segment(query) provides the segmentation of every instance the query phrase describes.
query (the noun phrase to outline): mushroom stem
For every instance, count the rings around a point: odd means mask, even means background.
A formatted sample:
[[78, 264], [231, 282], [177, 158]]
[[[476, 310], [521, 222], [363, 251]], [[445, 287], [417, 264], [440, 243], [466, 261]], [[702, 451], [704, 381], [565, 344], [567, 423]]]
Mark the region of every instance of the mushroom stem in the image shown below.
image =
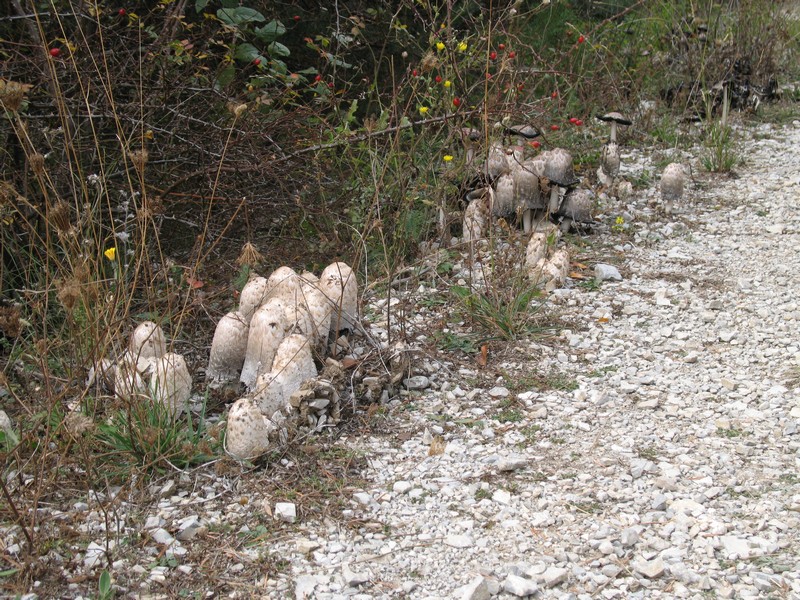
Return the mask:
[[533, 213], [532, 209], [526, 209], [523, 213], [523, 230], [525, 234], [529, 233], [532, 228], [532, 213]]
[[548, 209], [550, 213], [554, 213], [558, 211], [559, 205], [559, 186], [551, 183], [551, 193], [549, 205]]
[[611, 123], [610, 141], [612, 142], [616, 142], [617, 122], [612, 120]]

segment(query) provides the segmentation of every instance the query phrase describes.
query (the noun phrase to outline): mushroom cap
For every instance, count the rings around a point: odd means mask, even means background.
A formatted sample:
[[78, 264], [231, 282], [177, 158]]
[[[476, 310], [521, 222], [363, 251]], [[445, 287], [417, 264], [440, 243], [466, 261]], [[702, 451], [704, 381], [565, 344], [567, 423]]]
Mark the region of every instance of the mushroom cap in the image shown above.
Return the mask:
[[305, 273], [301, 279], [301, 291], [303, 306], [304, 309], [310, 317], [311, 331], [306, 332], [309, 337], [313, 337], [317, 342], [324, 344], [329, 334], [331, 315], [333, 309], [332, 304], [320, 288], [319, 279], [312, 275], [313, 281], [306, 278]]
[[572, 189], [566, 193], [564, 198], [559, 208], [558, 215], [580, 223], [587, 223], [592, 222], [592, 213], [595, 202], [595, 198], [594, 194], [591, 190], [583, 189]]
[[682, 197], [687, 176], [684, 166], [679, 163], [670, 163], [663, 171], [660, 183], [660, 189], [662, 197], [665, 201], [671, 201], [678, 200]]
[[562, 187], [569, 187], [577, 184], [580, 180], [574, 175], [573, 160], [571, 154], [565, 150], [560, 148], [555, 148], [546, 153], [545, 161], [544, 176], [551, 182]]
[[248, 324], [254, 313], [265, 301], [267, 297], [266, 293], [267, 289], [267, 279], [261, 276], [257, 276], [250, 279], [243, 288], [240, 295], [240, 302], [239, 311], [245, 318]]
[[462, 227], [463, 237], [466, 242], [482, 239], [489, 226], [490, 220], [489, 198], [490, 188], [485, 188], [482, 194], [472, 199], [465, 210], [463, 220]]
[[486, 173], [492, 180], [503, 174], [508, 172], [510, 168], [506, 151], [499, 142], [495, 142], [490, 147], [488, 153], [485, 167], [486, 169]]
[[162, 327], [151, 321], [144, 321], [137, 326], [131, 335], [129, 347], [131, 353], [135, 360], [150, 358], [160, 358], [166, 351], [166, 340]]
[[462, 127], [461, 130], [462, 139], [472, 141], [477, 141], [481, 139], [482, 135], [480, 130], [470, 127]]
[[541, 131], [536, 127], [526, 124], [517, 124], [506, 128], [507, 133], [529, 139], [533, 139], [541, 135]]
[[218, 382], [226, 382], [238, 379], [245, 359], [249, 334], [249, 323], [242, 313], [237, 310], [226, 314], [219, 322], [216, 328], [211, 346], [209, 361], [206, 371], [206, 378], [211, 381]]
[[248, 388], [252, 388], [259, 374], [267, 372], [271, 369], [276, 352], [290, 325], [286, 321], [286, 305], [277, 298], [272, 298], [256, 311], [250, 323], [245, 359], [242, 367], [240, 379]]
[[188, 407], [188, 402], [191, 395], [192, 379], [185, 361], [182, 355], [171, 352], [165, 354], [156, 361], [150, 381], [150, 390], [152, 398], [162, 403], [173, 417], [178, 415]]
[[281, 343], [276, 353], [274, 363], [269, 373], [259, 375], [255, 388], [255, 398], [262, 413], [270, 417], [277, 411], [283, 410], [288, 404], [290, 396], [301, 387], [303, 383], [317, 376], [317, 372], [311, 350], [312, 344], [306, 336], [299, 334], [294, 334], [285, 338]]
[[597, 115], [598, 119], [605, 122], [615, 122], [621, 125], [631, 125], [632, 121], [624, 117], [621, 113], [617, 112], [610, 112], [603, 115]]
[[601, 157], [601, 167], [604, 173], [610, 177], [614, 177], [619, 173], [621, 160], [619, 147], [616, 142], [610, 141], [603, 146]]
[[330, 332], [336, 335], [342, 329], [353, 329], [358, 321], [358, 286], [355, 274], [345, 262], [335, 262], [325, 268], [320, 277], [320, 289], [330, 301], [333, 307], [330, 324]]
[[261, 413], [256, 402], [250, 398], [241, 398], [232, 405], [228, 413], [225, 440], [225, 447], [228, 454], [237, 459], [246, 460], [255, 458], [265, 453], [269, 447], [269, 435], [275, 430], [275, 426]]
[[300, 287], [299, 278], [296, 272], [291, 268], [287, 266], [281, 266], [272, 273], [267, 281], [266, 290], [266, 300], [273, 298], [278, 298], [288, 305], [296, 303], [300, 294]]
[[512, 215], [515, 211], [514, 203], [515, 199], [514, 178], [509, 174], [502, 174], [494, 183], [494, 201], [492, 205], [492, 214], [496, 216], [505, 217]]
[[521, 163], [516, 163], [511, 173], [515, 186], [515, 207], [518, 209], [540, 209], [546, 207], [541, 192], [539, 178], [537, 174], [539, 167], [534, 160], [529, 159]]

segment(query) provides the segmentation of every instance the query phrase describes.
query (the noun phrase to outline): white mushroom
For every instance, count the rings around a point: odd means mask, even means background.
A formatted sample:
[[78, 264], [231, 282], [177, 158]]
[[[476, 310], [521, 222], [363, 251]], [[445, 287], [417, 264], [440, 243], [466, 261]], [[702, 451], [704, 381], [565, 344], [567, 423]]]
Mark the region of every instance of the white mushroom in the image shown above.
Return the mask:
[[326, 267], [320, 277], [320, 289], [333, 304], [333, 310], [331, 314], [330, 332], [336, 335], [343, 329], [354, 329], [358, 321], [358, 294], [356, 277], [353, 271], [346, 263], [336, 262]]
[[559, 204], [559, 187], [563, 187], [568, 188], [578, 183], [578, 179], [574, 176], [573, 161], [571, 154], [565, 150], [560, 148], [556, 148], [547, 152], [542, 155], [545, 162], [544, 169], [544, 177], [549, 182], [550, 188], [550, 198], [548, 208], [549, 212], [554, 213], [558, 210]]
[[316, 340], [324, 346], [329, 334], [332, 309], [332, 304], [320, 288], [319, 279], [311, 273], [305, 273], [301, 276], [300, 283], [300, 288], [303, 302], [305, 307], [313, 322], [313, 327]]
[[270, 276], [267, 282], [267, 292], [266, 299], [277, 298], [284, 302], [287, 306], [295, 304], [300, 296], [300, 287], [299, 278], [296, 272], [288, 266], [282, 266], [275, 270]]
[[150, 382], [150, 392], [153, 399], [162, 403], [172, 416], [177, 416], [188, 408], [188, 403], [191, 393], [192, 379], [185, 361], [182, 355], [170, 352], [156, 360]]
[[674, 206], [674, 202], [679, 201], [682, 197], [687, 177], [684, 165], [677, 163], [671, 163], [665, 168], [661, 178], [660, 187], [661, 194], [666, 214], [671, 214]]
[[601, 116], [597, 116], [598, 119], [605, 122], [611, 123], [610, 142], [616, 142], [617, 136], [617, 125], [631, 125], [632, 121], [624, 117], [618, 112], [611, 112]]
[[604, 145], [602, 151], [600, 168], [598, 171], [598, 177], [603, 185], [609, 187], [613, 184], [613, 180], [619, 173], [621, 161], [619, 145], [612, 141]]
[[499, 176], [494, 183], [494, 201], [492, 205], [492, 215], [506, 218], [515, 213], [515, 200], [514, 179], [510, 174], [506, 173]]
[[550, 266], [546, 268], [549, 278], [549, 280], [545, 287], [546, 291], [552, 291], [563, 286], [569, 273], [569, 269], [570, 261], [568, 251], [564, 248], [560, 248], [554, 252], [552, 256], [548, 262]]
[[240, 379], [248, 388], [252, 388], [259, 374], [268, 372], [271, 368], [275, 354], [289, 326], [286, 320], [286, 305], [277, 298], [269, 300], [254, 313], [250, 326], [245, 357], [242, 369]]
[[467, 198], [471, 200], [465, 210], [462, 225], [463, 238], [465, 242], [475, 241], [483, 238], [490, 225], [490, 195], [495, 194], [491, 188], [484, 188], [470, 193]]
[[101, 358], [88, 370], [86, 384], [87, 388], [97, 385], [104, 387], [108, 392], [113, 392], [115, 387], [116, 369], [116, 365], [111, 359], [105, 358]]
[[541, 193], [539, 177], [537, 173], [539, 166], [536, 161], [530, 159], [520, 163], [515, 163], [511, 173], [514, 183], [515, 201], [514, 201], [516, 212], [522, 214], [524, 232], [528, 233], [532, 230], [533, 212], [545, 208]]
[[566, 232], [570, 230], [574, 223], [591, 223], [595, 199], [594, 193], [590, 190], [584, 189], [571, 189], [565, 196], [559, 208], [558, 215], [560, 219], [561, 227], [562, 231]]
[[225, 450], [233, 457], [240, 460], [248, 460], [256, 458], [266, 452], [269, 447], [269, 436], [275, 429], [275, 425], [260, 411], [256, 402], [250, 398], [242, 398], [233, 403], [228, 413], [225, 438]]
[[206, 371], [206, 380], [215, 383], [224, 383], [238, 380], [245, 358], [249, 334], [249, 323], [240, 311], [234, 311], [226, 314], [219, 322], [216, 328], [211, 346], [209, 361]]
[[147, 382], [151, 377], [157, 358], [151, 357], [134, 360], [132, 353], [128, 349], [115, 366], [114, 392], [121, 398], [127, 402], [137, 402], [149, 397], [149, 388]]
[[270, 372], [259, 376], [256, 383], [254, 397], [262, 413], [271, 418], [275, 412], [283, 410], [287, 407], [290, 395], [298, 390], [305, 381], [317, 376], [317, 371], [313, 359], [310, 341], [305, 335], [294, 334], [285, 338], [281, 343], [278, 349]]
[[486, 173], [492, 181], [501, 175], [508, 172], [510, 167], [508, 161], [506, 151], [499, 142], [495, 142], [490, 146], [487, 157], [486, 164]]
[[246, 322], [249, 323], [254, 313], [267, 299], [267, 279], [257, 275], [249, 280], [242, 290], [240, 297], [240, 302], [239, 311], [243, 316]]
[[166, 341], [164, 333], [161, 327], [152, 321], [144, 321], [138, 325], [131, 335], [129, 349], [131, 355], [135, 361], [152, 358], [160, 358], [166, 351]]

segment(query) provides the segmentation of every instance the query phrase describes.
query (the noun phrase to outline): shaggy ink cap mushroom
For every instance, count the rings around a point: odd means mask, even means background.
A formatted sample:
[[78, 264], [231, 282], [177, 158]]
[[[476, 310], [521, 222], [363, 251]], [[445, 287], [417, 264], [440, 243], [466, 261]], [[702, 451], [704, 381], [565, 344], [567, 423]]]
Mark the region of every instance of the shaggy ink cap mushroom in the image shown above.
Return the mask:
[[611, 123], [611, 129], [610, 140], [614, 143], [616, 140], [616, 132], [618, 124], [628, 126], [632, 124], [632, 121], [626, 118], [620, 112], [609, 112], [602, 116], [598, 115], [597, 118], [602, 121]]

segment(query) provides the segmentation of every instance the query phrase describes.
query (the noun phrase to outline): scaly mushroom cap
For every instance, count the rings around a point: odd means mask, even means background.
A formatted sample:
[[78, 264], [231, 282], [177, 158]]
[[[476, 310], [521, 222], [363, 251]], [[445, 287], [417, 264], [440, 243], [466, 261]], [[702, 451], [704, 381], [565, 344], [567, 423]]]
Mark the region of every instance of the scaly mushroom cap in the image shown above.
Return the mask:
[[240, 311], [233, 311], [226, 314], [219, 322], [216, 328], [211, 346], [209, 361], [206, 371], [206, 379], [211, 382], [222, 383], [238, 380], [245, 358], [249, 334], [249, 324]]
[[166, 340], [162, 327], [151, 321], [144, 321], [137, 326], [131, 336], [129, 347], [130, 352], [136, 361], [141, 359], [158, 358], [162, 356], [166, 351]]
[[320, 288], [319, 279], [311, 273], [304, 273], [300, 279], [301, 293], [304, 307], [312, 319], [313, 331], [313, 338], [318, 342], [324, 345], [329, 335], [331, 315], [333, 307], [330, 301]]
[[225, 440], [225, 449], [232, 457], [241, 460], [248, 460], [256, 458], [266, 452], [269, 447], [269, 435], [274, 431], [275, 427], [266, 416], [261, 413], [256, 402], [249, 398], [242, 398], [233, 403], [228, 413]]
[[116, 364], [114, 382], [114, 392], [121, 398], [128, 402], [135, 402], [149, 398], [149, 389], [147, 383], [151, 376], [157, 359], [153, 357], [143, 358], [136, 360], [129, 349]]
[[151, 397], [165, 406], [171, 415], [176, 416], [188, 408], [188, 403], [191, 393], [192, 379], [185, 361], [182, 355], [170, 352], [165, 354], [156, 361], [150, 381], [150, 387]]
[[552, 183], [558, 186], [565, 187], [569, 187], [577, 184], [579, 180], [574, 174], [573, 161], [571, 154], [565, 150], [560, 148], [555, 148], [546, 153], [545, 161], [544, 176]]
[[117, 366], [111, 359], [105, 358], [101, 358], [89, 370], [87, 377], [86, 386], [91, 387], [98, 384], [102, 386], [109, 392], [113, 392], [115, 388], [115, 382]]
[[592, 213], [595, 201], [595, 196], [590, 190], [582, 189], [571, 189], [565, 196], [559, 208], [558, 215], [576, 222], [583, 223], [588, 223], [592, 221]]
[[299, 278], [296, 272], [288, 266], [282, 266], [274, 271], [270, 276], [267, 282], [267, 294], [266, 299], [277, 298], [284, 302], [288, 306], [296, 303], [300, 294], [300, 287]]
[[511, 175], [514, 181], [515, 201], [514, 203], [517, 210], [534, 209], [541, 209], [545, 208], [545, 204], [542, 198], [539, 177], [537, 174], [538, 166], [533, 159], [529, 159], [521, 163], [515, 163], [516, 167], [512, 169]]
[[541, 135], [541, 132], [535, 127], [525, 124], [517, 124], [506, 128], [506, 133], [527, 139], [533, 139]]
[[610, 112], [602, 116], [598, 115], [597, 118], [602, 121], [607, 122], [614, 122], [618, 124], [628, 126], [632, 124], [632, 121], [626, 118], [618, 112]]
[[279, 346], [271, 371], [259, 376], [256, 383], [254, 397], [262, 413], [270, 417], [277, 411], [283, 411], [288, 404], [289, 398], [304, 382], [317, 376], [317, 371], [313, 359], [309, 338], [300, 334], [293, 334], [284, 339]]
[[272, 298], [256, 311], [251, 321], [249, 330], [246, 353], [241, 373], [240, 380], [249, 388], [253, 387], [259, 374], [268, 372], [272, 367], [275, 354], [290, 325], [286, 321], [286, 305], [277, 298]]
[[507, 173], [510, 168], [506, 151], [499, 142], [495, 142], [490, 146], [487, 157], [486, 164], [486, 172], [490, 179], [495, 179], [501, 175]]
[[474, 198], [470, 202], [465, 210], [462, 225], [462, 234], [465, 242], [478, 240], [484, 237], [490, 223], [490, 200], [489, 196], [495, 193], [489, 188], [485, 188], [482, 194]]
[[267, 299], [267, 279], [260, 276], [256, 276], [249, 280], [242, 290], [240, 297], [240, 302], [239, 311], [243, 316], [248, 324], [254, 313]]
[[336, 335], [343, 329], [353, 329], [358, 321], [358, 286], [355, 274], [347, 264], [342, 262], [336, 262], [326, 267], [320, 277], [320, 289], [331, 302], [333, 307], [330, 324], [330, 332]]
[[507, 217], [515, 213], [515, 199], [514, 178], [509, 174], [502, 174], [494, 183], [494, 201], [492, 207], [492, 215], [500, 217]]
[[601, 168], [605, 174], [612, 178], [616, 177], [619, 173], [621, 160], [619, 147], [616, 143], [611, 141], [603, 146], [601, 157]]
[[673, 201], [680, 200], [683, 194], [686, 177], [684, 166], [679, 163], [671, 163], [665, 168], [661, 178], [660, 187], [662, 199], [666, 201]]

